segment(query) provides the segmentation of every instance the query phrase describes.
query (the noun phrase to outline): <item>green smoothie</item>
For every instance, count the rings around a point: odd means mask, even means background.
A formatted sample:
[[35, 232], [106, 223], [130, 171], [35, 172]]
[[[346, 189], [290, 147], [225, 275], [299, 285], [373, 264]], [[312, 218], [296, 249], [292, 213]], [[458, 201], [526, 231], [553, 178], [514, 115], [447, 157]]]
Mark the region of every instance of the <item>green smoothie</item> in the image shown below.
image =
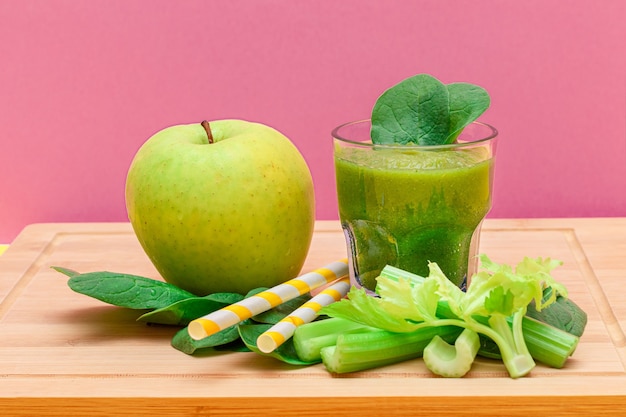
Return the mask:
[[491, 206], [491, 185], [493, 169], [493, 160], [489, 151], [482, 147], [450, 150], [421, 150], [375, 149], [371, 147], [342, 147], [336, 144], [335, 159], [339, 212], [349, 248], [353, 272], [358, 283], [370, 290], [375, 290], [376, 278], [384, 266], [389, 264], [423, 276], [428, 275], [428, 261], [436, 262], [451, 281], [463, 288], [466, 278], [472, 238]]

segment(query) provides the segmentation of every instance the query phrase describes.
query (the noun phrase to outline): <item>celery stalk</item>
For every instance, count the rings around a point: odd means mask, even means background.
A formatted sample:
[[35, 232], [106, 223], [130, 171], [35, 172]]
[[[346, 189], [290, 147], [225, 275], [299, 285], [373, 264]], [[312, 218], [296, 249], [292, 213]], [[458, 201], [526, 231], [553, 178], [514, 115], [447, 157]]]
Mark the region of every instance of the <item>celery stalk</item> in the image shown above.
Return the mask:
[[294, 347], [299, 358], [304, 361], [321, 361], [321, 349], [325, 347], [335, 345], [340, 334], [359, 329], [369, 329], [369, 327], [350, 320], [338, 318], [327, 318], [329, 319], [319, 320], [304, 324], [296, 328], [293, 338]]
[[579, 337], [529, 317], [523, 317], [522, 326], [524, 334], [524, 339], [531, 356], [536, 360], [554, 368], [562, 368], [565, 364], [568, 358], [574, 353], [579, 341]]
[[439, 327], [426, 327], [412, 332], [402, 333], [397, 333], [371, 328], [351, 331], [339, 335], [335, 345], [321, 348], [321, 359], [328, 371], [335, 373], [344, 373], [360, 371], [391, 364], [422, 356], [425, 348], [436, 335], [450, 342], [454, 341], [462, 330], [455, 326], [441, 326]]
[[439, 336], [435, 336], [429, 344], [424, 348], [423, 357], [424, 361], [428, 368], [435, 374], [446, 377], [458, 378], [464, 376], [471, 368], [477, 353], [480, 347], [480, 341], [477, 333], [469, 329], [464, 329], [454, 343], [454, 345], [450, 345]]

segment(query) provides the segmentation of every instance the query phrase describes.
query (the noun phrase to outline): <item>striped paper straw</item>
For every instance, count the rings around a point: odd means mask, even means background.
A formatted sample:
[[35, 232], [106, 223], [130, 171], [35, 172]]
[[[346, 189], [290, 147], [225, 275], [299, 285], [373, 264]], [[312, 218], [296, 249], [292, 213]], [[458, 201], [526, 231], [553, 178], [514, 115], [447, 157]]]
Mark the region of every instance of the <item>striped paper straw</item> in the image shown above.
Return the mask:
[[256, 343], [258, 348], [265, 353], [269, 353], [273, 351], [281, 345], [287, 340], [292, 337], [297, 327], [303, 324], [313, 321], [322, 307], [330, 304], [339, 300], [346, 295], [350, 287], [349, 278], [344, 277], [325, 289], [291, 313], [258, 337]]
[[314, 289], [348, 275], [348, 259], [343, 259], [297, 277], [264, 291], [190, 322], [187, 329], [191, 338], [197, 340], [203, 339], [253, 316], [275, 307], [287, 301], [309, 292]]

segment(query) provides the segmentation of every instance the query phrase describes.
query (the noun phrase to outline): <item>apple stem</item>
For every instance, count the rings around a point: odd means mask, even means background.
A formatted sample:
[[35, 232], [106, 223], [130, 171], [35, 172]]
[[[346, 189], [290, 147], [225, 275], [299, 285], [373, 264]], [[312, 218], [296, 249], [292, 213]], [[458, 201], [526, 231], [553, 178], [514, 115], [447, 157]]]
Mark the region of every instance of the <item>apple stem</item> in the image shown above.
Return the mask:
[[210, 144], [214, 143], [214, 139], [211, 131], [210, 126], [208, 121], [205, 120], [201, 122], [201, 125], [204, 129], [207, 135], [209, 144]]

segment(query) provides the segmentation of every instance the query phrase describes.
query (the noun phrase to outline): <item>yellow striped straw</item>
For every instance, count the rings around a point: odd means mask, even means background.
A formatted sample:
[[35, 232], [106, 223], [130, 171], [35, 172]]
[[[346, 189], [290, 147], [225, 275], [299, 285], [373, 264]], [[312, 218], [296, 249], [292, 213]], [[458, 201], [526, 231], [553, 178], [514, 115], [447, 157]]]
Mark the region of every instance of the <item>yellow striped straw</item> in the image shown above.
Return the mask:
[[261, 352], [270, 353], [280, 346], [287, 340], [292, 337], [297, 327], [303, 324], [313, 321], [322, 307], [330, 304], [339, 300], [346, 295], [350, 287], [349, 278], [344, 277], [322, 291], [307, 302], [280, 321], [258, 337], [256, 342], [257, 346]]
[[323, 267], [290, 280], [264, 291], [190, 322], [187, 329], [191, 339], [200, 340], [247, 319], [277, 306], [287, 301], [309, 292], [314, 289], [348, 275], [348, 259], [343, 259], [329, 264]]

